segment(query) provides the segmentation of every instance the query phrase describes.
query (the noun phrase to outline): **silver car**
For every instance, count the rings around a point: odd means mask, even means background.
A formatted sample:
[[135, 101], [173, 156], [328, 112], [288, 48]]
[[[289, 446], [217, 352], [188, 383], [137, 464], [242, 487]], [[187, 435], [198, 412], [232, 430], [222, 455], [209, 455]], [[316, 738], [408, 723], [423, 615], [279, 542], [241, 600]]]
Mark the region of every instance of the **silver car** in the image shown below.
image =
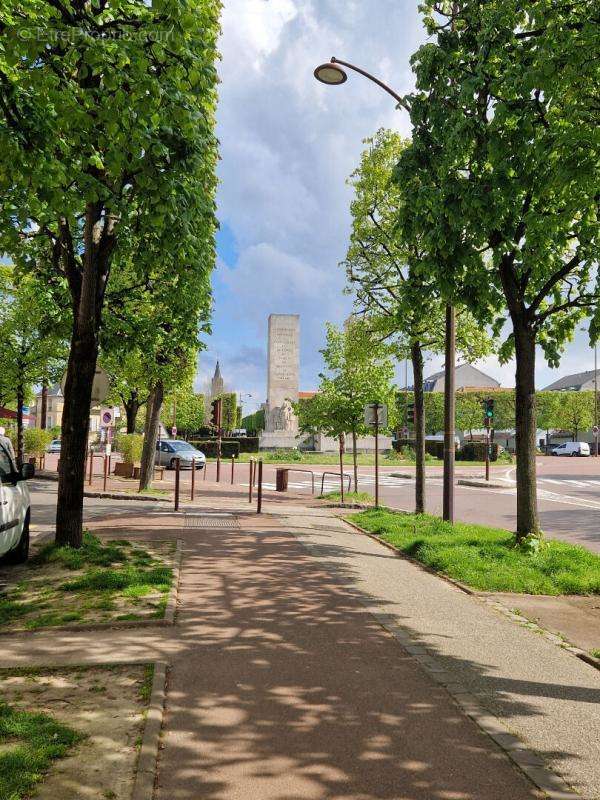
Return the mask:
[[204, 469], [206, 462], [205, 455], [199, 450], [186, 441], [171, 439], [158, 441], [156, 448], [156, 465], [164, 466], [171, 469], [176, 469], [176, 458], [180, 458], [180, 468], [191, 468], [193, 458], [195, 462], [196, 469]]

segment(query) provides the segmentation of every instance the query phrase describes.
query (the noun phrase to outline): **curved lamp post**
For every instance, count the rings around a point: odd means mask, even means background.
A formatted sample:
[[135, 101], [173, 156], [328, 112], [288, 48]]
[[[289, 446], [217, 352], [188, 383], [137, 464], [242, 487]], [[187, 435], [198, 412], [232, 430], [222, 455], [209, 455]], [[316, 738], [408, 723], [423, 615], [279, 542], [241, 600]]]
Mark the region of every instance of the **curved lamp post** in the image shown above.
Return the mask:
[[[456, 326], [455, 311], [453, 305], [449, 303], [446, 306], [446, 321], [444, 383], [444, 465], [443, 488], [443, 519], [454, 522], [454, 498], [455, 426], [455, 374]], [[326, 85], [334, 86], [344, 84], [349, 79], [344, 67], [362, 75], [380, 87], [395, 99], [398, 105], [410, 113], [410, 109], [402, 97], [382, 81], [366, 71], [348, 62], [332, 57], [330, 61], [320, 65], [314, 71], [315, 78]]]

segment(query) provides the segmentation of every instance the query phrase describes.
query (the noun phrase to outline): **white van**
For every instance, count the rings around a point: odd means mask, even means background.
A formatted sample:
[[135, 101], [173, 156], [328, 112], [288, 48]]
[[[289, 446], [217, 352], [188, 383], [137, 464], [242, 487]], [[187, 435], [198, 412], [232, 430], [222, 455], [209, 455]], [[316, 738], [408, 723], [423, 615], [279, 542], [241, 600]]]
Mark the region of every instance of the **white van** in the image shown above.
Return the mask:
[[572, 457], [579, 456], [585, 457], [591, 455], [590, 447], [588, 443], [584, 442], [566, 442], [552, 449], [551, 454], [554, 456], [568, 456]]
[[24, 464], [18, 471], [15, 463], [14, 454], [10, 440], [0, 435], [0, 556], [5, 556], [13, 563], [21, 563], [27, 560], [29, 549], [30, 503], [29, 492], [25, 482], [29, 478], [33, 477], [34, 469], [31, 464]]

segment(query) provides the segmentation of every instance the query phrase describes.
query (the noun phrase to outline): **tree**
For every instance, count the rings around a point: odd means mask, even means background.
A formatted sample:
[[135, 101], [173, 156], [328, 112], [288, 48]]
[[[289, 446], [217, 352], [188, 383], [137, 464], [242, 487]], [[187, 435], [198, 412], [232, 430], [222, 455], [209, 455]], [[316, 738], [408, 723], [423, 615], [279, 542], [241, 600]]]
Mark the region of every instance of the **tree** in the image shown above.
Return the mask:
[[0, 272], [0, 371], [3, 376], [3, 382], [16, 402], [16, 452], [18, 464], [22, 464], [24, 455], [23, 422], [24, 405], [34, 385], [48, 378], [55, 380], [62, 374], [66, 357], [65, 342], [59, 314], [47, 290], [31, 276], [16, 277], [12, 267], [1, 267]]
[[57, 511], [57, 542], [74, 546], [81, 544], [84, 470], [91, 392], [100, 343], [104, 308], [115, 266], [126, 260], [130, 240], [145, 236], [148, 249], [138, 248], [135, 269], [143, 285], [148, 267], [155, 267], [156, 244], [160, 241], [168, 266], [178, 261], [185, 265], [201, 263], [214, 232], [214, 201], [216, 145], [213, 133], [217, 75], [214, 67], [218, 29], [219, 2], [194, 0], [184, 3], [140, 3], [123, 0], [107, 3], [65, 3], [52, 0], [22, 0], [18, 14], [1, 12], [0, 96], [0, 248], [24, 262], [27, 242], [46, 242], [51, 280], [67, 282], [73, 312], [71, 342], [65, 388]]
[[[423, 380], [425, 351], [440, 353], [444, 351], [445, 304], [441, 297], [436, 282], [422, 272], [420, 265], [424, 257], [424, 239], [414, 230], [410, 236], [398, 234], [397, 218], [401, 208], [409, 209], [413, 200], [400, 182], [393, 181], [394, 169], [401, 153], [410, 147], [410, 143], [392, 131], [380, 129], [373, 138], [366, 140], [367, 148], [362, 154], [360, 164], [349, 180], [356, 193], [351, 208], [353, 223], [349, 249], [344, 263], [349, 285], [348, 291], [356, 293], [356, 311], [365, 317], [374, 333], [383, 340], [394, 342], [397, 357], [411, 359], [414, 385], [416, 470], [415, 513], [423, 513], [425, 509], [425, 415]], [[462, 311], [458, 315], [457, 341], [459, 349], [472, 361], [488, 353], [490, 346], [489, 338], [469, 313]]]
[[590, 430], [594, 423], [594, 391], [571, 391], [557, 393], [560, 397], [557, 407], [556, 415], [557, 427], [567, 430], [572, 432], [573, 441], [577, 441], [581, 430]]
[[546, 447], [550, 442], [550, 430], [555, 429], [560, 427], [559, 414], [560, 405], [563, 401], [565, 395], [561, 392], [549, 391], [536, 393], [536, 417], [537, 425], [542, 429], [546, 431]]
[[358, 477], [356, 443], [358, 434], [370, 432], [364, 424], [364, 406], [373, 402], [385, 403], [388, 408], [388, 427], [394, 427], [396, 414], [395, 391], [393, 385], [394, 369], [388, 348], [377, 341], [361, 321], [351, 318], [341, 331], [331, 324], [327, 325], [327, 343], [322, 352], [327, 374], [322, 374], [318, 394], [311, 400], [297, 404], [300, 430], [305, 433], [321, 431], [329, 435], [338, 437], [343, 434], [351, 434], [352, 440], [355, 491], [358, 491]]
[[473, 441], [473, 430], [484, 428], [484, 412], [482, 402], [482, 398], [479, 393], [469, 392], [461, 392], [457, 393], [456, 408], [456, 424], [459, 430], [468, 431], [470, 440]]
[[516, 355], [517, 540], [539, 532], [536, 489], [535, 347], [540, 344], [550, 365], [557, 365], [563, 347], [583, 318], [598, 314], [599, 284], [593, 270], [599, 246], [598, 203], [600, 184], [598, 126], [585, 125], [597, 116], [600, 61], [591, 58], [582, 43], [592, 41], [592, 20], [598, 21], [597, 6], [590, 0], [564, 5], [542, 0], [524, 4], [503, 0], [476, 3], [465, 0], [443, 4], [430, 0], [422, 4], [430, 40], [412, 58], [417, 90], [403, 101], [413, 122], [413, 145], [401, 154], [395, 176], [414, 202], [400, 210], [398, 221], [403, 237], [421, 236], [425, 243], [422, 272], [440, 286], [447, 298], [465, 303], [481, 321], [500, 333], [508, 315], [512, 328], [499, 353], [503, 359]]
[[191, 383], [178, 388], [167, 396], [164, 403], [164, 410], [162, 416], [162, 422], [168, 428], [174, 423], [177, 428], [178, 434], [188, 435], [195, 432], [205, 424], [205, 395], [195, 393]]
[[237, 395], [233, 392], [226, 392], [217, 397], [222, 400], [221, 411], [221, 428], [226, 431], [230, 432], [239, 427], [238, 406]]

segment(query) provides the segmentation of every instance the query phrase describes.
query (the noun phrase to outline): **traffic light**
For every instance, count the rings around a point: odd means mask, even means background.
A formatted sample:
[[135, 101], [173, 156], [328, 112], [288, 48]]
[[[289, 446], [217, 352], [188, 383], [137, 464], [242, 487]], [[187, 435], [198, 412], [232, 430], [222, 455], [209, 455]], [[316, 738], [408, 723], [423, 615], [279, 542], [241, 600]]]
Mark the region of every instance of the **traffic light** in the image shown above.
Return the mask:
[[221, 399], [216, 399], [211, 402], [211, 425], [216, 428], [220, 430], [221, 424]]
[[487, 398], [484, 402], [484, 411], [486, 424], [490, 423], [494, 416], [494, 398]]

